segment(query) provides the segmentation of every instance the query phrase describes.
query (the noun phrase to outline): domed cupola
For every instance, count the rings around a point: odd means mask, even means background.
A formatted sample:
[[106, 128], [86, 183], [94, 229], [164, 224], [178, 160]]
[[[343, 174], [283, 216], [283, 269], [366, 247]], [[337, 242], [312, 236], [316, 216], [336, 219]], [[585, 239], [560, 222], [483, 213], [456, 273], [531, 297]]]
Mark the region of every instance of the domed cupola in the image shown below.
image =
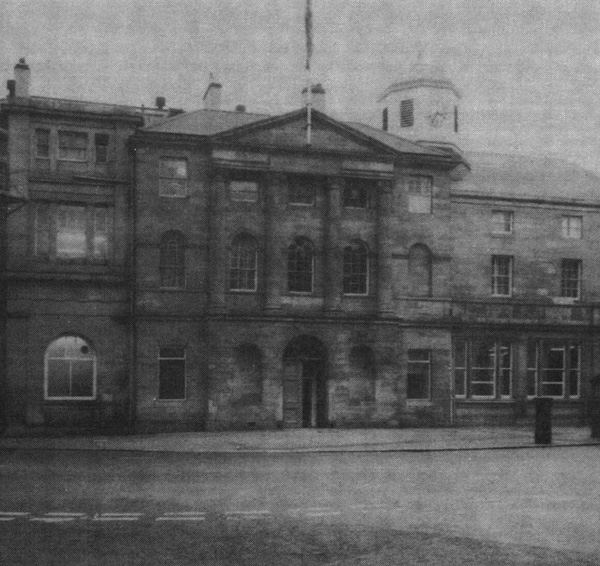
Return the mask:
[[384, 92], [378, 101], [381, 111], [383, 129], [399, 136], [415, 141], [442, 147], [450, 145], [459, 148], [459, 102], [461, 95], [458, 89], [446, 75], [441, 66], [419, 61], [411, 66], [401, 74], [400, 80], [391, 84]]

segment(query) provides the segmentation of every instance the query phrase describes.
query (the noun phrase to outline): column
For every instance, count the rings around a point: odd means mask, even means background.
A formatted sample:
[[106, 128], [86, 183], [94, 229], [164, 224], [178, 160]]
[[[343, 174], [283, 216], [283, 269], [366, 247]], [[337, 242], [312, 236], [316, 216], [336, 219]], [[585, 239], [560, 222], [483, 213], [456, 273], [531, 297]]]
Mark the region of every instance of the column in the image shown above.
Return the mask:
[[209, 282], [208, 286], [209, 292], [209, 311], [213, 313], [225, 312], [225, 292], [228, 256], [227, 251], [228, 245], [225, 228], [226, 216], [226, 185], [223, 175], [218, 172], [212, 175], [210, 181], [209, 220], [209, 267], [208, 272]]
[[343, 188], [343, 178], [330, 178], [327, 183], [326, 192], [327, 197], [324, 221], [324, 243], [323, 247], [324, 253], [323, 263], [324, 285], [324, 311], [334, 313], [341, 309], [341, 301], [343, 277], [343, 265], [342, 248], [340, 240], [341, 205], [341, 192]]
[[286, 190], [285, 175], [278, 173], [272, 173], [267, 176], [265, 206], [264, 253], [264, 271], [265, 293], [264, 308], [266, 312], [274, 313], [281, 309], [281, 295], [283, 286], [285, 282], [285, 259], [284, 255], [285, 241], [283, 230], [283, 219], [284, 205], [282, 196]]
[[383, 180], [378, 182], [377, 223], [376, 229], [377, 243], [377, 308], [379, 316], [394, 316], [393, 301], [393, 282], [392, 259], [393, 237], [393, 193], [391, 180]]

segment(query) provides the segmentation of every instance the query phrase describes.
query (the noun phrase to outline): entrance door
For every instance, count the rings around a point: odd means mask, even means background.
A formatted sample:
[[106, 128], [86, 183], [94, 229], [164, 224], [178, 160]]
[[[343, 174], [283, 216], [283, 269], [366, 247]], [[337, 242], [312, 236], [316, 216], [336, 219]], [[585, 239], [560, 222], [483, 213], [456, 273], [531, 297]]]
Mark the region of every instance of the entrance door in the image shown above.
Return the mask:
[[326, 427], [328, 422], [327, 411], [327, 384], [325, 370], [325, 361], [324, 348], [319, 341], [311, 337], [300, 337], [289, 344], [284, 354], [283, 399], [283, 407], [284, 423], [286, 427]]

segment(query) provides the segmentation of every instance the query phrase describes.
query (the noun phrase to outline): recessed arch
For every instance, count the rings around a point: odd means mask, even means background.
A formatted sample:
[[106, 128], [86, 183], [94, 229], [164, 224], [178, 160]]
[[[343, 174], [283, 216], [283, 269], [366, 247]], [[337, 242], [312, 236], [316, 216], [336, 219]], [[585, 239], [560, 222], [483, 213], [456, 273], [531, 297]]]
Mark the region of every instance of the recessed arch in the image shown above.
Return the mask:
[[414, 296], [431, 296], [432, 292], [432, 253], [428, 246], [420, 243], [416, 243], [409, 249], [408, 260], [408, 271], [409, 293]]
[[54, 340], [47, 346], [44, 356], [44, 398], [50, 400], [92, 400], [96, 398], [97, 384], [97, 358], [95, 350], [90, 341], [83, 337], [75, 334], [64, 334]]

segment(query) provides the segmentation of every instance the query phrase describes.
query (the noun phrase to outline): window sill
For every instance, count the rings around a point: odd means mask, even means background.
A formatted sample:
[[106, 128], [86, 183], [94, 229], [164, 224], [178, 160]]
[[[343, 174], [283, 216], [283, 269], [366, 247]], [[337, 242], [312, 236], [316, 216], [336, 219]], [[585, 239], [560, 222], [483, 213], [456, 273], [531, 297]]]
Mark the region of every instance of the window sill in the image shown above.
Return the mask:
[[180, 399], [164, 399], [154, 398], [153, 401], [154, 406], [175, 406], [180, 405], [188, 401], [184, 398]]
[[407, 405], [408, 406], [433, 406], [433, 401], [429, 398], [427, 399], [406, 399]]
[[226, 293], [233, 295], [256, 295], [258, 290], [254, 289], [250, 290], [238, 289], [229, 289]]

